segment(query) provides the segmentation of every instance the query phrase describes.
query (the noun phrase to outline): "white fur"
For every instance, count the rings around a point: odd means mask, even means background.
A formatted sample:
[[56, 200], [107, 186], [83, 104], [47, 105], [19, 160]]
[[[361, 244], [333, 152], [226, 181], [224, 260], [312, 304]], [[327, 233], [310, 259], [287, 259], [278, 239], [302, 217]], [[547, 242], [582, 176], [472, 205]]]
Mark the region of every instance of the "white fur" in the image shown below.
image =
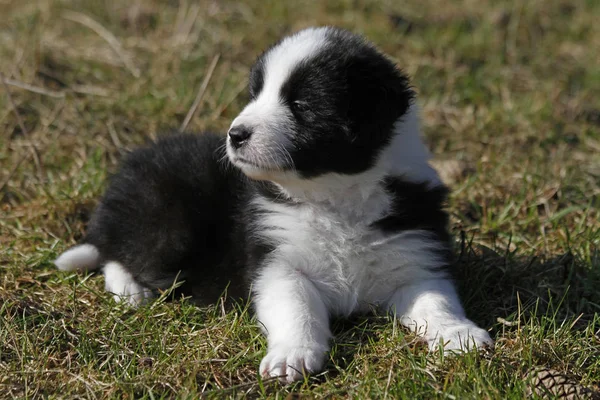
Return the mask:
[[330, 337], [328, 311], [319, 291], [312, 281], [296, 268], [296, 260], [289, 261], [277, 257], [262, 272], [259, 278], [255, 280], [253, 288], [255, 295], [254, 302], [257, 312], [257, 316], [267, 334], [269, 351], [262, 361], [260, 367], [260, 373], [264, 376], [276, 376], [288, 382], [298, 380], [306, 373], [319, 371], [323, 364], [329, 346], [328, 341]]
[[[131, 274], [120, 264], [116, 262], [107, 262], [102, 270], [105, 277], [105, 287], [106, 291], [113, 294], [115, 301], [123, 301], [127, 302], [131, 305], [136, 306], [153, 297], [151, 290], [145, 288], [136, 282]], [[59, 270], [68, 271], [82, 270], [84, 271], [97, 269], [99, 266], [100, 253], [96, 247], [90, 244], [84, 244], [73, 247], [62, 254], [53, 262]]]
[[265, 376], [279, 376], [288, 382], [302, 378], [302, 372], [318, 371], [322, 367], [330, 336], [328, 328], [329, 315], [347, 315], [376, 307], [389, 309], [397, 314], [401, 322], [424, 337], [432, 350], [443, 340], [445, 351], [466, 350], [492, 343], [489, 335], [466, 318], [458, 297], [450, 281], [434, 270], [445, 262], [436, 255], [440, 245], [425, 231], [410, 231], [389, 235], [370, 229], [368, 225], [388, 211], [390, 200], [379, 185], [373, 185], [365, 174], [362, 185], [355, 180], [344, 188], [343, 183], [353, 179], [336, 176], [315, 179], [320, 190], [308, 191], [306, 187], [282, 187], [302, 202], [296, 205], [280, 204], [261, 199], [255, 200], [255, 206], [267, 212], [255, 232], [277, 247], [254, 283], [253, 289], [258, 319], [263, 325], [268, 337], [269, 350], [261, 365], [261, 373]]
[[436, 186], [442, 183], [437, 173], [429, 164], [430, 155], [420, 135], [418, 106], [412, 104], [406, 114], [397, 121], [394, 127], [396, 133], [388, 149], [382, 156], [380, 163], [385, 163], [385, 168], [389, 170], [390, 175], [399, 176], [406, 180], [413, 182], [429, 182], [430, 186]]
[[267, 92], [265, 96], [277, 96], [280, 88], [287, 79], [295, 67], [302, 61], [317, 53], [325, 45], [327, 32], [329, 28], [325, 27], [308, 28], [285, 38], [275, 47], [268, 53], [266, 61], [266, 70], [264, 86], [263, 90]]
[[110, 293], [112, 293], [116, 302], [124, 301], [134, 306], [141, 304], [146, 300], [152, 298], [152, 293], [149, 289], [145, 288], [136, 282], [133, 277], [122, 265], [117, 262], [107, 262], [103, 269], [103, 273], [105, 277], [105, 290]]
[[408, 285], [400, 287], [389, 300], [388, 305], [390, 311], [396, 314], [403, 325], [424, 337], [432, 351], [442, 345], [445, 352], [462, 351], [487, 345], [492, 345], [492, 341], [488, 333], [466, 318], [454, 287], [449, 280], [439, 279], [418, 280]]
[[232, 152], [229, 146], [227, 151], [230, 159], [248, 176], [255, 179], [271, 179], [270, 170], [279, 170], [285, 167], [293, 167], [286, 149], [291, 145], [288, 135], [272, 134], [292, 122], [293, 116], [288, 107], [282, 104], [279, 93], [281, 85], [285, 82], [295, 67], [302, 61], [314, 56], [325, 43], [327, 28], [311, 28], [286, 38], [266, 55], [265, 64], [265, 80], [260, 94], [257, 99], [248, 104], [240, 114], [232, 122], [231, 127], [243, 125], [249, 128], [254, 132], [252, 141], [246, 147], [243, 154], [248, 160], [240, 159], [240, 154]]
[[83, 244], [74, 247], [61, 254], [54, 262], [58, 269], [63, 271], [86, 270], [93, 270], [98, 268], [99, 259], [100, 255], [96, 247], [90, 244]]

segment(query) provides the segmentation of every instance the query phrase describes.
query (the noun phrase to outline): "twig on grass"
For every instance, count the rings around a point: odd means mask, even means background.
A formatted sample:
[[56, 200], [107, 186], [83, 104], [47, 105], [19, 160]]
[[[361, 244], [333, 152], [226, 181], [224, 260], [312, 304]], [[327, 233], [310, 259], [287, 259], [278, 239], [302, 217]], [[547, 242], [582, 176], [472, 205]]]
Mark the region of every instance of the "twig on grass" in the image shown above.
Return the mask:
[[70, 85], [69, 88], [75, 93], [88, 95], [104, 97], [108, 97], [111, 95], [109, 91], [103, 88], [94, 86], [86, 85]]
[[18, 123], [23, 133], [23, 134], [27, 136], [28, 132], [21, 117], [17, 107], [13, 99], [8, 86], [7, 80], [2, 72], [0, 72], [0, 78], [4, 87], [6, 91], [7, 97], [12, 107], [16, 117]]
[[505, 326], [509, 327], [518, 326], [519, 322], [520, 321], [509, 321], [501, 317], [498, 317], [497, 320], [498, 323], [500, 323]]
[[78, 12], [70, 11], [66, 11], [61, 15], [66, 19], [83, 25], [92, 30], [105, 40], [120, 58], [124, 65], [134, 77], [139, 78], [140, 76], [140, 71], [133, 63], [130, 58], [125, 52], [119, 40], [107, 29], [99, 23], [87, 15]]
[[[254, 390], [256, 387], [260, 387], [260, 381], [256, 381], [248, 382], [230, 386], [225, 388], [221, 388], [201, 393], [200, 398], [209, 398], [214, 396], [218, 394], [223, 395], [229, 392], [235, 392], [241, 390], [245, 390], [245, 394], [247, 394]], [[262, 378], [262, 383], [277, 382], [280, 377], [274, 376], [275, 377]]]
[[383, 398], [386, 399], [388, 398], [388, 392], [391, 382], [394, 363], [392, 362], [390, 366], [385, 389]]
[[[18, 124], [22, 130], [23, 134], [27, 136], [28, 132], [21, 117], [17, 107], [11, 95], [6, 78], [2, 72], [0, 72], [0, 80], [1, 80], [7, 95], [7, 97], [15, 114]], [[2, 192], [18, 168], [28, 155], [24, 153], [18, 160], [5, 178], [0, 184], [0, 192]]]
[[22, 162], [27, 158], [27, 154], [21, 156], [10, 171], [3, 181], [0, 184], [0, 192], [2, 192]]
[[6, 78], [2, 75], [3, 84], [5, 85], [5, 89], [8, 91], [7, 85], [16, 87], [32, 92], [44, 95], [55, 98], [64, 98], [66, 93], [55, 91], [49, 90], [41, 87], [32, 85], [27, 83], [12, 79]]
[[180, 130], [182, 131], [186, 129], [190, 121], [203, 98], [210, 80], [220, 57], [220, 54], [217, 54], [213, 59], [208, 69], [204, 79], [200, 87], [197, 95], [182, 124], [181, 125]]
[[[4, 78], [4, 84], [22, 89], [31, 92], [47, 96], [49, 97], [63, 99], [68, 91], [54, 91], [38, 86], [33, 85], [20, 81], [8, 78]], [[103, 88], [86, 85], [71, 85], [67, 88], [72, 92], [82, 94], [89, 95], [106, 97], [110, 96], [109, 91]]]
[[124, 154], [124, 151], [123, 146], [114, 127], [112, 120], [109, 120], [107, 124], [108, 131], [111, 139], [115, 147], [119, 152], [120, 154]]
[[[0, 78], [7, 94], [7, 97], [16, 116], [17, 122], [20, 127], [23, 134], [27, 137], [29, 133], [14, 101], [10, 92], [8, 85], [11, 82], [18, 82], [6, 78], [2, 72], [0, 72]], [[40, 156], [38, 150], [34, 144], [30, 142], [29, 147], [38, 175], [38, 179], [41, 183], [43, 176], [43, 169]], [[2, 182], [0, 185], [0, 192], [5, 188], [9, 181], [16, 171], [20, 164], [24, 161], [27, 156], [23, 155], [17, 162], [6, 178]], [[30, 89], [35, 88], [30, 85], [23, 84]], [[40, 88], [43, 92], [45, 90]]]
[[234, 94], [228, 99], [217, 107], [215, 111], [210, 118], [214, 119], [218, 118], [235, 100], [246, 88], [248, 84], [244, 81], [242, 81], [235, 89], [233, 92]]
[[176, 25], [177, 31], [174, 36], [174, 41], [176, 45], [186, 44], [196, 21], [200, 12], [202, 8], [195, 4], [189, 7], [190, 8], [183, 6], [188, 9], [185, 11], [182, 19], [180, 19], [180, 15], [178, 13], [178, 22]]

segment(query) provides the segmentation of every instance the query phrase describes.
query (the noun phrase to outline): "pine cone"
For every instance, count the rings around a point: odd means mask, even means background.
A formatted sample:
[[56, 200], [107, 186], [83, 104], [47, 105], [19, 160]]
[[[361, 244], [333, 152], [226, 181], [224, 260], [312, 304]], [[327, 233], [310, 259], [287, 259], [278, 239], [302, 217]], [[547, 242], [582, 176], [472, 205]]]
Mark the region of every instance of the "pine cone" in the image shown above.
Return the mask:
[[534, 394], [543, 398], [555, 398], [569, 400], [577, 400], [581, 399], [590, 400], [596, 400], [600, 399], [600, 393], [591, 389], [581, 385], [573, 379], [564, 374], [552, 369], [546, 368], [538, 368], [530, 371], [526, 376], [526, 380], [529, 384], [528, 395]]

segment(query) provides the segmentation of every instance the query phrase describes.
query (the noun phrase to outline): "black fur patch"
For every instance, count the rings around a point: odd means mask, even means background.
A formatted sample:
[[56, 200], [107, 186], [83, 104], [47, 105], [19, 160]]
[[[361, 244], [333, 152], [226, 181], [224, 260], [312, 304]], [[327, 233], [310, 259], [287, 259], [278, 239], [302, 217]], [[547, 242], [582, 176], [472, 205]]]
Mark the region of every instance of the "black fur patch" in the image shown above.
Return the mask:
[[[406, 113], [413, 96], [408, 80], [389, 59], [360, 37], [344, 30], [331, 28], [327, 32], [327, 43], [319, 53], [299, 64], [282, 87], [280, 97], [291, 109], [296, 119], [295, 136], [291, 139], [295, 146], [289, 151], [296, 167], [302, 176], [308, 178], [329, 172], [352, 174], [363, 172], [373, 166], [381, 149], [391, 141], [395, 121]], [[294, 107], [295, 102], [304, 105], [301, 109]]]
[[452, 259], [451, 239], [448, 230], [449, 217], [445, 209], [448, 192], [447, 188], [442, 185], [429, 188], [427, 183], [416, 183], [405, 181], [398, 177], [389, 177], [384, 181], [385, 189], [393, 196], [392, 213], [372, 223], [371, 227], [390, 233], [413, 230], [422, 230], [429, 231], [446, 246], [441, 250], [441, 255], [448, 260], [449, 265]]
[[264, 83], [264, 54], [255, 61], [255, 62], [251, 68], [249, 78], [249, 83], [248, 87], [250, 100], [253, 100], [259, 95], [262, 90]]
[[246, 230], [252, 216], [245, 213], [246, 206], [252, 191], [248, 189], [248, 180], [235, 168], [223, 160], [224, 136], [206, 133], [201, 135], [179, 135], [167, 137], [148, 147], [135, 150], [124, 159], [118, 173], [114, 175], [89, 224], [85, 242], [95, 245], [102, 255], [104, 262], [118, 261], [144, 286], [154, 289], [168, 289], [176, 278], [185, 282], [179, 290], [202, 304], [214, 303], [226, 288], [232, 297], [246, 297], [244, 277], [248, 254], [259, 257], [250, 247]]
[[408, 230], [428, 230], [440, 235], [445, 239], [447, 235], [448, 216], [444, 209], [446, 202], [448, 191], [446, 187], [441, 185], [429, 188], [427, 183], [416, 183], [405, 181], [397, 177], [388, 177], [384, 182], [386, 191], [393, 196], [392, 210], [391, 214], [373, 223], [373, 226], [387, 232], [394, 232]]

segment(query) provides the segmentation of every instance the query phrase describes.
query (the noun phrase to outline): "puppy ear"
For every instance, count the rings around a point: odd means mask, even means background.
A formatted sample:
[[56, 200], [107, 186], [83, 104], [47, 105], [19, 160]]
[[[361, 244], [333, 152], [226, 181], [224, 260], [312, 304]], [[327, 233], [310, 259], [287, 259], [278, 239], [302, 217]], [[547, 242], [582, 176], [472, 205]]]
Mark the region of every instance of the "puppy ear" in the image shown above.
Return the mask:
[[385, 131], [389, 130], [395, 121], [406, 113], [414, 97], [414, 93], [410, 86], [408, 78], [386, 57], [382, 54], [376, 54], [376, 56], [370, 55], [356, 57], [348, 70], [348, 86], [350, 90], [349, 116], [356, 116], [359, 123], [368, 119], [371, 126], [377, 118], [379, 128]]

